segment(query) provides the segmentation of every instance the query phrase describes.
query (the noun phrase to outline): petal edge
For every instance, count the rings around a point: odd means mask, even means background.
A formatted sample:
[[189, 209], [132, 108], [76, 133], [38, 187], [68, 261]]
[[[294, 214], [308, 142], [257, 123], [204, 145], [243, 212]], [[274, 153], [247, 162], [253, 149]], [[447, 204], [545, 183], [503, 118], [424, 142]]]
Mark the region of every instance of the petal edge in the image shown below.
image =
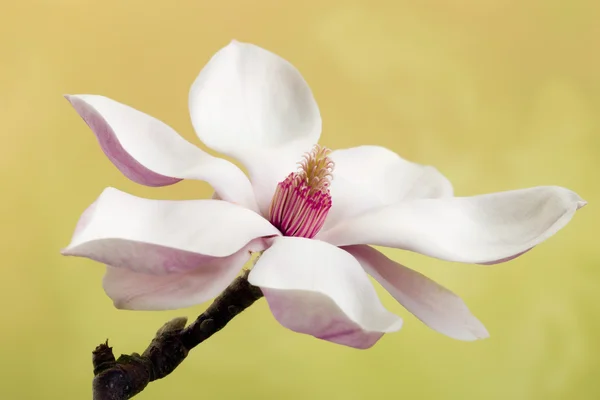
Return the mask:
[[257, 209], [252, 188], [248, 179], [240, 169], [229, 161], [211, 156], [187, 141], [172, 128], [163, 122], [136, 109], [103, 96], [95, 95], [65, 95], [65, 97], [94, 133], [104, 153], [109, 159], [126, 177], [139, 184], [155, 187], [175, 184], [183, 179], [194, 179], [206, 181], [217, 191], [224, 200], [241, 204], [253, 210]]
[[402, 305], [426, 325], [438, 332], [457, 340], [470, 341], [487, 338], [489, 334], [484, 326], [470, 311], [463, 301], [456, 295], [447, 289], [421, 274], [413, 270], [393, 261], [377, 250], [365, 245], [347, 246], [343, 248], [354, 256], [368, 273], [376, 280]]
[[251, 271], [248, 279], [254, 285], [261, 287], [275, 318], [284, 326], [296, 332], [308, 334], [322, 339], [357, 348], [369, 348], [385, 333], [400, 330], [403, 321], [383, 307], [367, 275], [353, 256], [343, 250], [316, 240], [292, 237], [277, 237], [270, 248], [264, 252]]
[[233, 204], [217, 200], [202, 200], [168, 201], [143, 199], [112, 188], [107, 188], [97, 200], [83, 213], [70, 244], [62, 251], [63, 255], [86, 257], [116, 267], [129, 268], [138, 272], [157, 274], [186, 271], [215, 257], [225, 257], [233, 254], [255, 239], [259, 238], [279, 235], [278, 231], [267, 221], [255, 212]]
[[403, 249], [450, 261], [481, 264], [507, 261], [548, 239], [566, 225], [584, 202], [575, 192], [559, 187], [543, 186], [531, 188], [470, 197], [415, 200], [377, 209], [347, 220], [327, 231], [320, 233], [319, 238], [339, 246], [359, 244], [369, 244]]

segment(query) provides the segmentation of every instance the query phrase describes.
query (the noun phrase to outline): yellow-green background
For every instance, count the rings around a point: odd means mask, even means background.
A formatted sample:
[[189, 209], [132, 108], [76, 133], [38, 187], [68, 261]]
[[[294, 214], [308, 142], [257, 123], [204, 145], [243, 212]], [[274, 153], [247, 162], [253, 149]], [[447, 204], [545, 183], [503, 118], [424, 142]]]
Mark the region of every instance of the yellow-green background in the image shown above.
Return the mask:
[[115, 310], [101, 289], [102, 266], [86, 260], [60, 257], [59, 249], [67, 243], [81, 211], [108, 185], [152, 198], [197, 198], [212, 193], [205, 183], [187, 182], [155, 190], [130, 183], [104, 156], [89, 130], [63, 98], [62, 93], [95, 93], [109, 96], [160, 118], [197, 144], [187, 113], [187, 90], [198, 72], [213, 53], [233, 39], [252, 42], [276, 52], [297, 66], [313, 89], [323, 117], [323, 144], [335, 148], [371, 143], [389, 147], [410, 160], [435, 165], [453, 181], [458, 196], [556, 183], [574, 190], [590, 202], [562, 232], [512, 263], [490, 267], [447, 263], [395, 250], [386, 254], [425, 273], [459, 293], [488, 328], [492, 338], [474, 343], [457, 342], [429, 330], [382, 292], [384, 304], [406, 318], [402, 332], [385, 336], [374, 348], [362, 352], [286, 331], [271, 317], [263, 300], [197, 349], [173, 375], [152, 384], [139, 399], [534, 399], [600, 399], [600, 254], [598, 241], [600, 190], [597, 179], [600, 160], [600, 3], [594, 0], [530, 0], [310, 1], [3, 0], [0, 9], [0, 90], [1, 274], [0, 399], [90, 399], [90, 351], [108, 336], [117, 353], [143, 350], [157, 327], [175, 315], [197, 316], [207, 305], [171, 312], [129, 312]]

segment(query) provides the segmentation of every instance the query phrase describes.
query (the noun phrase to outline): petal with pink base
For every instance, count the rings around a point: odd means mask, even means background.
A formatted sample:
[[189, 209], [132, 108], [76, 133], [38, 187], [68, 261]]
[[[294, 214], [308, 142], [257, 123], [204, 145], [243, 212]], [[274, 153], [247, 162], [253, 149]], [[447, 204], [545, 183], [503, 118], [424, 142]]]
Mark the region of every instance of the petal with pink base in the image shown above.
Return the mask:
[[380, 302], [374, 289], [367, 275], [355, 258], [343, 250], [320, 241], [294, 237], [278, 237], [273, 240], [272, 246], [263, 253], [250, 273], [249, 278], [250, 283], [261, 287], [275, 318], [284, 326], [294, 331], [311, 335], [321, 339], [357, 348], [369, 348], [385, 333], [399, 330], [403, 324], [400, 318], [386, 310]]
[[196, 264], [189, 268], [176, 270], [166, 274], [150, 274], [137, 272], [133, 270], [144, 270], [143, 266], [133, 269], [108, 266], [103, 281], [103, 286], [108, 296], [113, 300], [115, 307], [122, 309], [141, 310], [162, 310], [182, 308], [202, 303], [216, 296], [229, 285], [238, 274], [250, 257], [249, 248], [259, 251], [267, 246], [265, 242], [260, 239], [252, 244], [227, 257], [206, 257], [197, 260]]
[[403, 306], [429, 327], [445, 335], [458, 340], [470, 341], [486, 338], [490, 335], [483, 325], [470, 311], [461, 299], [453, 293], [430, 279], [415, 271], [393, 261], [377, 250], [365, 245], [347, 246], [343, 248], [354, 256], [368, 273], [374, 278]]
[[358, 323], [351, 321], [348, 317], [332, 299], [319, 293], [301, 290], [286, 290], [270, 289], [261, 287], [273, 315], [283, 326], [296, 332], [308, 334], [320, 339], [343, 345], [360, 349], [366, 349], [372, 347], [385, 333], [374, 331], [367, 331]]
[[252, 188], [248, 179], [240, 169], [230, 162], [210, 155], [188, 142], [180, 136], [169, 126], [159, 120], [126, 105], [102, 96], [94, 95], [68, 95], [67, 99], [95, 134], [102, 149], [107, 156], [120, 171], [131, 180], [147, 186], [162, 186], [174, 184], [183, 179], [194, 179], [206, 181], [217, 191], [222, 199], [243, 205], [252, 209], [257, 209]]
[[62, 251], [64, 255], [86, 257], [115, 267], [126, 268], [136, 272], [159, 274], [188, 271], [217, 257], [226, 257], [232, 255], [257, 238], [273, 236], [280, 234], [269, 222], [254, 212], [239, 206], [224, 201], [214, 200], [197, 200], [175, 201], [152, 200], [139, 198], [112, 188], [107, 188], [82, 216], [69, 246]]

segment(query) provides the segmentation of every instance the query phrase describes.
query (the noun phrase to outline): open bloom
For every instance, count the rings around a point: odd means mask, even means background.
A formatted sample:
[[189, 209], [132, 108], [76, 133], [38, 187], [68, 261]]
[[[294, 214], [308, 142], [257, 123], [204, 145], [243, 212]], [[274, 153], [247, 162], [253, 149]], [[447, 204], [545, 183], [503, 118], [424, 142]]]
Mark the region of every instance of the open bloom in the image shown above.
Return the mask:
[[66, 97], [93, 131], [106, 155], [129, 179], [147, 186], [167, 186], [188, 178], [206, 181], [216, 190], [213, 199], [182, 201], [145, 200], [109, 187], [81, 216], [65, 255], [86, 257], [108, 265], [103, 286], [118, 308], [143, 310], [172, 309], [201, 303], [217, 295], [236, 277], [253, 252], [263, 252], [249, 274], [249, 281], [262, 289], [273, 315], [285, 328], [356, 348], [369, 348], [385, 333], [400, 329], [403, 321], [383, 307], [369, 279], [369, 274], [409, 311], [434, 330], [461, 341], [488, 337], [486, 329], [471, 313], [459, 297], [419, 273], [388, 258], [370, 245], [404, 249], [444, 260], [478, 264], [501, 263], [521, 255], [560, 230], [585, 203], [577, 194], [564, 188], [547, 186], [469, 197], [454, 197], [451, 183], [434, 168], [409, 162], [384, 147], [365, 146], [333, 151], [318, 145], [321, 129], [320, 111], [306, 82], [290, 63], [270, 52], [253, 45], [233, 42], [214, 55], [191, 86], [189, 105], [192, 122], [199, 139], [211, 149], [241, 161], [250, 177], [231, 162], [210, 155], [183, 139], [165, 123], [114, 100], [94, 95], [74, 95]]

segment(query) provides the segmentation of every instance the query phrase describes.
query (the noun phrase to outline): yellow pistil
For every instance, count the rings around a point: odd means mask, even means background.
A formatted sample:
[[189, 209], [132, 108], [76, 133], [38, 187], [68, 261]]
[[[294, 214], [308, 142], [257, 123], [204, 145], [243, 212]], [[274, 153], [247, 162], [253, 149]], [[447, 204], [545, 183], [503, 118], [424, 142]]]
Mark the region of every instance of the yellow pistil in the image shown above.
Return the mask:
[[302, 157], [302, 161], [298, 162], [299, 168], [296, 178], [304, 182], [310, 189], [311, 196], [314, 192], [322, 190], [327, 190], [331, 182], [334, 165], [333, 161], [328, 157], [332, 150], [317, 144], [312, 148], [310, 152], [305, 153]]

